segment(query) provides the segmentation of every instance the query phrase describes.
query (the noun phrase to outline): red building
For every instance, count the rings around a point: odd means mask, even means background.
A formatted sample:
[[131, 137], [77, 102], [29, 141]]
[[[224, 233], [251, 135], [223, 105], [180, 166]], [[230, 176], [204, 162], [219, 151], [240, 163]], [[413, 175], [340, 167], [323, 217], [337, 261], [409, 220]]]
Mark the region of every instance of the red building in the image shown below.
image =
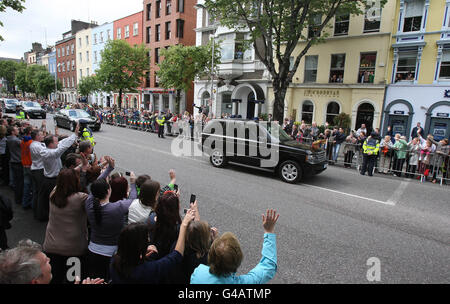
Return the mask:
[[63, 34], [63, 39], [55, 43], [56, 54], [57, 76], [62, 85], [62, 90], [59, 95], [59, 100], [73, 103], [78, 101], [77, 86], [77, 78], [76, 55], [76, 33], [83, 29], [92, 28], [97, 26], [95, 22], [90, 23], [73, 20], [71, 22], [71, 30]]
[[[114, 21], [113, 26], [113, 34], [114, 40], [125, 40], [128, 44], [132, 46], [139, 45], [143, 43], [143, 13], [142, 11], [131, 15]], [[138, 109], [142, 107], [141, 106], [142, 88], [137, 88], [140, 93], [127, 93], [122, 96], [122, 108], [134, 108]], [[114, 93], [114, 99], [116, 105], [117, 103], [118, 93]]]
[[196, 34], [194, 30], [196, 26], [196, 10], [194, 7], [198, 0], [144, 0], [143, 19], [143, 41], [151, 51], [150, 57], [151, 57], [150, 73], [146, 76], [145, 87], [143, 94], [144, 108], [147, 109], [167, 111], [169, 109], [174, 113], [182, 113], [186, 110], [193, 114], [193, 88], [184, 94], [179, 105], [175, 101], [176, 94], [175, 90], [166, 90], [159, 87], [158, 80], [155, 72], [159, 70], [157, 65], [160, 59], [160, 49], [179, 44], [188, 45], [195, 45], [196, 39]]

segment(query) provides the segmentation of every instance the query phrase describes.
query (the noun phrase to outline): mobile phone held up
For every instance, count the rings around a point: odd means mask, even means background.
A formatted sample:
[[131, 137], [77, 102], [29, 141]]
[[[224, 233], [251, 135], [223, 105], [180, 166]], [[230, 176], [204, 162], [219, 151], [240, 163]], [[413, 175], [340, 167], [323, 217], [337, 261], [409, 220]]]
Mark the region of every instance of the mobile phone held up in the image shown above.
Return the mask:
[[196, 195], [192, 194], [191, 195], [190, 200], [190, 204], [193, 204], [196, 200]]
[[125, 171], [125, 174], [126, 176], [130, 176], [131, 173], [127, 171], [126, 173]]

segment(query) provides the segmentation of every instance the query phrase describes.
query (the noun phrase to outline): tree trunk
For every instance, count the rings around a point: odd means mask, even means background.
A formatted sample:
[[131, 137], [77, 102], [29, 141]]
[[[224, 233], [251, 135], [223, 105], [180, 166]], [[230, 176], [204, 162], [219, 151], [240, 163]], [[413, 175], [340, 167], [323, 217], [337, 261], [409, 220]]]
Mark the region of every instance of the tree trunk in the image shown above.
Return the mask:
[[122, 89], [119, 90], [118, 105], [120, 111], [122, 108]]
[[273, 87], [275, 100], [274, 103], [273, 116], [274, 120], [279, 122], [280, 126], [283, 122], [284, 116], [285, 98], [288, 86], [289, 85], [282, 84], [285, 82], [281, 82], [278, 80], [274, 80], [273, 83]]

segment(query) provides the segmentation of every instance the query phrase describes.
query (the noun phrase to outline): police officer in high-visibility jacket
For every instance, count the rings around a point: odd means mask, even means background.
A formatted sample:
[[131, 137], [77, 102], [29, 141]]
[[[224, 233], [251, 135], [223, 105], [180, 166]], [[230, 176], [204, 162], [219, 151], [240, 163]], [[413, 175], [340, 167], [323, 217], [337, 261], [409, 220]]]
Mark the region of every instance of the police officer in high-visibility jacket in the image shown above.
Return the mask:
[[25, 120], [27, 118], [25, 112], [24, 112], [22, 107], [20, 106], [16, 106], [16, 119], [19, 120]]
[[166, 118], [164, 114], [164, 112], [160, 112], [156, 120], [158, 124], [158, 137], [160, 138], [164, 138], [164, 131]]
[[372, 132], [370, 136], [364, 141], [363, 148], [363, 161], [362, 168], [360, 174], [364, 176], [367, 170], [369, 176], [372, 176], [373, 174], [375, 163], [376, 162], [379, 151], [379, 147], [380, 145], [379, 141], [375, 139], [377, 135], [375, 132]]
[[80, 120], [80, 133], [81, 131], [80, 140], [83, 141], [88, 141], [90, 142], [92, 147], [96, 146], [95, 145], [95, 141], [94, 139], [92, 130], [88, 127], [88, 122], [84, 120]]

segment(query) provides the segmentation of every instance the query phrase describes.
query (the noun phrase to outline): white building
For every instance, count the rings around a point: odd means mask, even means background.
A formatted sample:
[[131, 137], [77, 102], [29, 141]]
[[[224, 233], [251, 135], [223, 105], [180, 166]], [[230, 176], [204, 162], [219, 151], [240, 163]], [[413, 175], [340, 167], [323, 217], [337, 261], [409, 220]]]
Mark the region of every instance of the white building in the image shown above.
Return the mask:
[[[87, 28], [76, 33], [76, 52], [77, 52], [76, 56], [77, 78], [77, 86], [83, 78], [93, 75], [92, 62], [92, 43], [91, 36], [92, 28]], [[92, 99], [90, 96], [88, 102], [92, 104]]]
[[213, 81], [213, 85], [211, 85], [211, 77], [206, 77], [201, 79], [197, 79], [194, 83], [194, 102], [197, 107], [201, 105], [206, 108], [205, 112], [219, 117], [223, 114], [235, 115], [250, 119], [259, 116], [259, 114], [268, 112], [268, 104], [266, 101], [268, 97], [268, 87], [271, 83], [268, 72], [262, 62], [257, 59], [253, 47], [243, 51], [242, 42], [249, 35], [249, 31], [240, 31], [223, 27], [212, 21], [204, 5], [204, 0], [199, 0], [196, 5], [197, 11], [196, 42], [197, 46], [209, 44], [213, 36], [216, 43], [219, 42], [221, 50], [221, 64], [218, 65], [218, 72]]

